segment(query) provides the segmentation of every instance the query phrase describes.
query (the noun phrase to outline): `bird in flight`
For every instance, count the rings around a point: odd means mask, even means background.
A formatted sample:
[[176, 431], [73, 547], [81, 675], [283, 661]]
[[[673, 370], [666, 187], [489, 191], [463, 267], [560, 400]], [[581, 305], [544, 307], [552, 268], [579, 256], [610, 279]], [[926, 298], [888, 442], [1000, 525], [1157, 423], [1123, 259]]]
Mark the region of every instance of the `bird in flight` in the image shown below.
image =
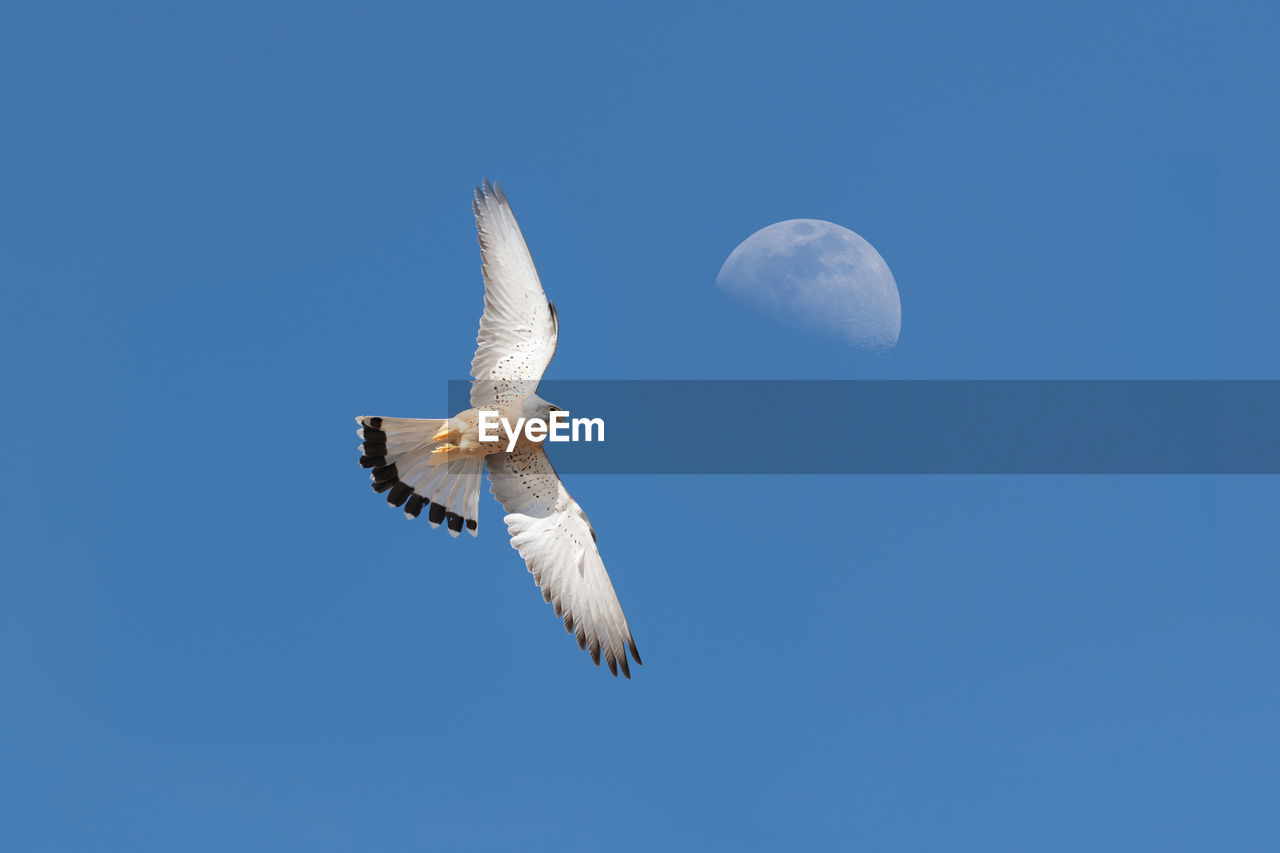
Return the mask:
[[556, 350], [558, 323], [555, 307], [546, 297], [523, 236], [502, 187], [485, 181], [476, 191], [473, 206], [482, 258], [485, 298], [472, 365], [471, 408], [448, 419], [418, 419], [360, 416], [361, 466], [370, 469], [373, 489], [412, 520], [424, 512], [432, 529], [443, 523], [454, 538], [464, 529], [476, 536], [482, 470], [487, 467], [492, 493], [503, 507], [512, 545], [521, 555], [545, 599], [597, 666], [602, 656], [613, 674], [630, 675], [627, 651], [636, 664], [642, 663], [625, 616], [597, 548], [595, 533], [585, 513], [564, 487], [541, 445], [523, 434], [510, 450], [506, 441], [480, 441], [480, 411], [492, 411], [513, 424], [520, 418], [539, 418], [546, 422], [557, 408], [533, 393]]

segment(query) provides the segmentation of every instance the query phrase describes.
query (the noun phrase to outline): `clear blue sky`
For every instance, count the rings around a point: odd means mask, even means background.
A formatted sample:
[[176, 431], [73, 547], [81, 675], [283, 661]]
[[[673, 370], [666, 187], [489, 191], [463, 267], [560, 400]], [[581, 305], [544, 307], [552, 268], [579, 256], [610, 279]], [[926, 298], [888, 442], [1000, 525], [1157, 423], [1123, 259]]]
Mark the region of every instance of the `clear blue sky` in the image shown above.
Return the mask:
[[[554, 378], [1278, 378], [1275, 4], [729, 4], [213, 4], [199, 10], [159, 4], [28, 4], [6, 11], [0, 30], [0, 363], [8, 428], [0, 576], [0, 847], [15, 851], [860, 849], [882, 851], [1269, 850], [1280, 837], [1277, 479], [1257, 477], [575, 477], [567, 484], [590, 514], [646, 663], [627, 683], [589, 665], [541, 599], [484, 495], [481, 539], [454, 541], [385, 507], [356, 465], [355, 414], [435, 416], [471, 358], [482, 293], [469, 192], [484, 175], [504, 183], [562, 321]], [[753, 230], [786, 218], [826, 218], [863, 234], [891, 264], [902, 294], [902, 339], [878, 358], [752, 313], [713, 288], [720, 263]], [[741, 412], [771, 447], [806, 440], [762, 399]], [[654, 449], [679, 437], [656, 427]]]

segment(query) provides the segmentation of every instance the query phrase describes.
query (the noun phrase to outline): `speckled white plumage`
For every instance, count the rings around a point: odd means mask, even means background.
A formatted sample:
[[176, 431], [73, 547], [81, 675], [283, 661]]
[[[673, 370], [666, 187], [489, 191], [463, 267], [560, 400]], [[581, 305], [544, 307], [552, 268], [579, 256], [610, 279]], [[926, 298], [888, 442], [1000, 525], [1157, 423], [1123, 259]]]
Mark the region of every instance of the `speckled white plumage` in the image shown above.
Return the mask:
[[[521, 554], [547, 602], [551, 603], [569, 631], [598, 665], [602, 656], [612, 673], [630, 676], [627, 653], [641, 662], [624, 613], [596, 545], [595, 535], [584, 512], [563, 486], [540, 443], [485, 457], [493, 494], [507, 511], [505, 520], [515, 549]], [[476, 192], [474, 208], [483, 262], [485, 305], [472, 366], [472, 406], [503, 403], [532, 393], [556, 350], [558, 323], [554, 306], [547, 300], [520, 228], [501, 187], [485, 183]]]
[[471, 409], [443, 421], [361, 416], [362, 466], [370, 469], [373, 488], [412, 519], [425, 512], [433, 528], [445, 523], [454, 537], [464, 529], [476, 536], [481, 465], [488, 469], [492, 492], [504, 508], [512, 546], [520, 553], [546, 600], [597, 665], [603, 659], [612, 673], [630, 677], [629, 655], [638, 665], [641, 661], [624, 614], [597, 547], [595, 534], [584, 512], [564, 487], [539, 442], [522, 440], [509, 450], [500, 443], [482, 443], [478, 430], [478, 410], [493, 409], [506, 415], [547, 417], [551, 405], [536, 395], [536, 388], [556, 349], [558, 322], [555, 308], [546, 298], [520, 228], [501, 188], [486, 181], [475, 193], [474, 210], [482, 260], [486, 299], [472, 365]]

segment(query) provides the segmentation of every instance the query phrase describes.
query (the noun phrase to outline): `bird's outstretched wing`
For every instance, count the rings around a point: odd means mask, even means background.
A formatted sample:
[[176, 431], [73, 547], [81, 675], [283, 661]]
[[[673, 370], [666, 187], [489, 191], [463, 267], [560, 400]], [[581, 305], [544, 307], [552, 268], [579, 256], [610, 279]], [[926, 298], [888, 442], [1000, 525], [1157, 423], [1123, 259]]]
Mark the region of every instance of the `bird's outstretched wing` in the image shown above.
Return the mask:
[[637, 664], [642, 663], [622, 609], [596, 545], [595, 534], [584, 512], [564, 487], [540, 446], [508, 453], [497, 453], [486, 457], [492, 492], [505, 509], [512, 546], [520, 552], [547, 602], [551, 603], [569, 633], [575, 634], [579, 647], [588, 650], [597, 666], [602, 656], [615, 677], [619, 669], [630, 678], [627, 650]]
[[471, 367], [472, 381], [471, 406], [507, 402], [532, 393], [555, 352], [557, 337], [557, 314], [543, 292], [536, 269], [509, 203], [500, 187], [485, 180], [475, 192], [473, 207], [482, 257], [482, 267], [485, 286], [485, 306], [477, 338], [478, 345]]

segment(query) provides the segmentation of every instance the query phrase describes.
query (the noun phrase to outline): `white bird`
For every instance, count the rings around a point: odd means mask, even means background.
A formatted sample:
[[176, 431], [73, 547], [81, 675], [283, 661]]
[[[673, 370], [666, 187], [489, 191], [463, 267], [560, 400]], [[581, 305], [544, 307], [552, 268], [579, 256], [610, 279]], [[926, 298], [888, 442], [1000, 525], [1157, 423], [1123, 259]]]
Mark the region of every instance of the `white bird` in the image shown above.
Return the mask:
[[482, 409], [498, 411], [513, 424], [519, 416], [547, 419], [556, 408], [533, 393], [556, 350], [558, 323], [555, 307], [546, 297], [519, 226], [501, 187], [486, 180], [475, 192], [474, 211], [482, 257], [485, 303], [472, 364], [471, 409], [445, 420], [360, 416], [361, 466], [372, 469], [373, 489], [413, 519], [424, 510], [433, 529], [444, 523], [454, 538], [465, 528], [475, 537], [483, 466], [488, 469], [492, 493], [504, 508], [512, 545], [520, 553], [545, 599], [598, 666], [602, 655], [615, 677], [619, 669], [629, 678], [628, 649], [636, 664], [642, 664], [625, 616], [597, 548], [595, 533], [585, 513], [564, 487], [540, 443], [523, 438], [508, 452], [506, 441], [480, 442], [477, 413]]

